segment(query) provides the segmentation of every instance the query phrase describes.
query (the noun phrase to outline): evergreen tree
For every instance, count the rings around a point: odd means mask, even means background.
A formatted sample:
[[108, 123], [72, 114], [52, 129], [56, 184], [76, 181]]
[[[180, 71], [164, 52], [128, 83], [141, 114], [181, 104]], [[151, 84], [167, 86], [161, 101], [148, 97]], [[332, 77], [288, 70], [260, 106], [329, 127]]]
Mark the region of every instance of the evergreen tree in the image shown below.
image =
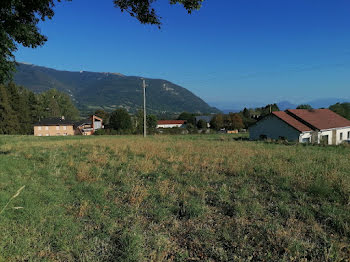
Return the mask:
[[246, 108], [244, 108], [243, 113], [242, 111], [243, 117], [248, 118], [252, 117], [251, 116], [250, 111]]
[[19, 131], [19, 123], [17, 117], [10, 104], [6, 87], [4, 85], [0, 85], [0, 134], [17, 134]]

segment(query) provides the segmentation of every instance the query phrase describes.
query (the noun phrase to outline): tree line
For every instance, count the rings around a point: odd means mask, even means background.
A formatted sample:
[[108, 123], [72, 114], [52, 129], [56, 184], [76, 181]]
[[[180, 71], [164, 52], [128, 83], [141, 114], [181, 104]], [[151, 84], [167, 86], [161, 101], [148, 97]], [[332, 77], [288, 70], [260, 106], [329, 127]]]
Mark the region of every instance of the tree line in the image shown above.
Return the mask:
[[[105, 128], [99, 130], [94, 134], [99, 135], [103, 135], [126, 134], [143, 134], [144, 121], [143, 110], [139, 110], [135, 115], [130, 114], [125, 108], [120, 108], [110, 113], [101, 109], [97, 110], [94, 114], [102, 118]], [[146, 116], [147, 133], [152, 134], [156, 132], [157, 122], [157, 117], [151, 114]]]
[[19, 134], [24, 135], [33, 133], [33, 124], [34, 124], [44, 118], [65, 116], [67, 119], [76, 120], [79, 118], [79, 112], [74, 105], [71, 99], [68, 95], [53, 89], [47, 91], [39, 94], [34, 93], [24, 87], [18, 86], [13, 83], [0, 85], [0, 134]]

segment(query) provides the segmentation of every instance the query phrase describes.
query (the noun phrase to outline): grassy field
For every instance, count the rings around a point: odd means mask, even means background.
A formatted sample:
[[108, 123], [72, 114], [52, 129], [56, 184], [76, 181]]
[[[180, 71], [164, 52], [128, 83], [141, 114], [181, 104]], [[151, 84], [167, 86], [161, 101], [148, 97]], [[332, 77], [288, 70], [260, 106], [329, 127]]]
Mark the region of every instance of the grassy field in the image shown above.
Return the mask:
[[[92, 137], [54, 137], [46, 138], [19, 136], [0, 136], [0, 261], [350, 261], [350, 147], [331, 147], [271, 144], [261, 142], [235, 141], [231, 135], [195, 135], [191, 136], [155, 136], [144, 139], [138, 136]], [[24, 185], [23, 190], [15, 194]]]

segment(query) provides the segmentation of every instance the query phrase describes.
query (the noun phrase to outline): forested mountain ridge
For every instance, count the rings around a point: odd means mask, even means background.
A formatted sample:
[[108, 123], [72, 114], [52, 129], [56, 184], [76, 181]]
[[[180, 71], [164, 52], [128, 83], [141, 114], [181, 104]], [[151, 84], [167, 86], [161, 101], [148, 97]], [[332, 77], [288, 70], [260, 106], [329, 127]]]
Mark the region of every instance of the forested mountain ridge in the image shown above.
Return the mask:
[[[142, 107], [143, 100], [141, 83], [143, 78], [134, 76], [127, 76], [117, 73], [101, 73], [81, 71], [79, 72], [61, 71], [39, 66], [19, 63], [14, 78], [15, 83], [23, 86], [37, 93], [45, 91], [54, 88], [71, 96], [81, 111], [92, 111], [101, 107], [107, 110], [111, 111], [119, 107], [124, 107], [130, 112], [135, 112]], [[159, 113], [170, 112], [175, 113], [185, 111], [199, 113], [217, 113], [219, 110], [208, 105], [208, 104], [188, 90], [182, 87], [165, 80], [159, 79], [146, 79], [147, 85], [147, 107], [151, 113]]]

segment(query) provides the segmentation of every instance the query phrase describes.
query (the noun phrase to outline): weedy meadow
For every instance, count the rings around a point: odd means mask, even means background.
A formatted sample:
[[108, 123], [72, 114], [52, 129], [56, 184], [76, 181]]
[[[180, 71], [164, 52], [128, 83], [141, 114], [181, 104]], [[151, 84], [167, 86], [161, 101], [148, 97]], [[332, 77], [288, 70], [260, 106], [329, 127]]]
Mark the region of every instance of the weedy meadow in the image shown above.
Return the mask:
[[[24, 136], [0, 136], [0, 211], [0, 261], [348, 261], [350, 257], [350, 148], [345, 146], [334, 147], [293, 145], [245, 141], [236, 141], [234, 135], [189, 135], [185, 136], [151, 136], [145, 139], [139, 136], [61, 137], [44, 138]], [[14, 198], [20, 188], [20, 193]]]

